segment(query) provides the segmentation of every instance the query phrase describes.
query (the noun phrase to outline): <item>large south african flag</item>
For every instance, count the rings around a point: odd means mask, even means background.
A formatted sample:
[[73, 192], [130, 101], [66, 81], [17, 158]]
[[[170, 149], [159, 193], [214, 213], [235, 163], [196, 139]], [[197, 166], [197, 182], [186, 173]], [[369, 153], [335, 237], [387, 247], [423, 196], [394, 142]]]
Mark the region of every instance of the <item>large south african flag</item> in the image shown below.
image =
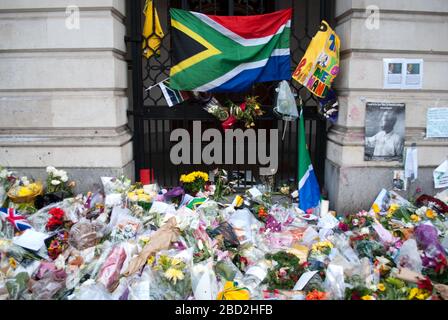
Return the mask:
[[267, 14], [250, 16], [215, 16], [177, 9], [170, 9], [172, 30], [173, 62], [170, 72], [170, 85], [172, 89], [205, 92], [224, 92], [228, 91], [237, 92], [246, 91], [255, 83], [291, 79], [291, 74], [289, 40], [292, 9], [283, 10]]

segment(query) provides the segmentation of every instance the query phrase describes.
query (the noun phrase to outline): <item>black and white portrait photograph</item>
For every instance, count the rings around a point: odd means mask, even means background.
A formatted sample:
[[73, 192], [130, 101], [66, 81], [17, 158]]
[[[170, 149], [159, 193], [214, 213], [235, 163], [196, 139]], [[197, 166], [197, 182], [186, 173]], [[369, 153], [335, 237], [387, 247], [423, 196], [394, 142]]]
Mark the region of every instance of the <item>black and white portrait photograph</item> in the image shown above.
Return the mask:
[[405, 104], [393, 103], [367, 103], [366, 107], [365, 126], [365, 155], [364, 157], [366, 161], [403, 161], [403, 154], [405, 131]]

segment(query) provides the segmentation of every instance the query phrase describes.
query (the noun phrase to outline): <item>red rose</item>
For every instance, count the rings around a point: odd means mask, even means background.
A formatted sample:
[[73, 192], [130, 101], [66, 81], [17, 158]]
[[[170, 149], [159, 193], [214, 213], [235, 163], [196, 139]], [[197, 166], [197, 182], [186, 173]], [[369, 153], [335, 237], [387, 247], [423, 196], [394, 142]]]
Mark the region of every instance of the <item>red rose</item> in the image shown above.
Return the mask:
[[422, 279], [418, 280], [417, 284], [418, 288], [423, 289], [425, 289], [431, 292], [433, 289], [433, 285], [431, 281], [427, 275], [424, 279]]
[[49, 210], [49, 215], [51, 215], [51, 216], [47, 223], [46, 228], [49, 230], [53, 230], [62, 225], [64, 221], [64, 217], [65, 213], [62, 209], [58, 208], [53, 208]]
[[339, 229], [344, 232], [348, 231], [349, 229], [348, 225], [346, 223], [340, 222], [338, 226]]

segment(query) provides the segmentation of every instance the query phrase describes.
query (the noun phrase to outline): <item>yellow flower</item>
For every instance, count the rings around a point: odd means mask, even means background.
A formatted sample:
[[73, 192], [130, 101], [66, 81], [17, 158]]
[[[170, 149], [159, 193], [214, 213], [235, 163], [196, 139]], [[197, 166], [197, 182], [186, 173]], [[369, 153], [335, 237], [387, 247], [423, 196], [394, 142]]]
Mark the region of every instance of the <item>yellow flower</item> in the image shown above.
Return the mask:
[[329, 241], [320, 241], [322, 242], [318, 242], [312, 245], [312, 250], [315, 251], [319, 251], [327, 247], [332, 248], [333, 248], [333, 244]]
[[373, 211], [378, 214], [380, 212], [380, 208], [379, 208], [378, 204], [374, 203], [372, 206]]
[[11, 268], [16, 269], [17, 265], [17, 264], [16, 260], [12, 257], [9, 258], [9, 263], [10, 267], [13, 267]]
[[138, 201], [149, 202], [152, 200], [151, 196], [146, 194], [139, 194], [138, 197]]
[[144, 193], [144, 189], [138, 189], [134, 191], [137, 192], [135, 193], [139, 195]]
[[391, 204], [391, 206], [389, 208], [388, 213], [392, 214], [400, 207], [399, 205], [394, 203], [395, 204]]
[[132, 201], [136, 201], [137, 199], [137, 197], [135, 193], [133, 192], [128, 192], [127, 197]]
[[426, 217], [430, 219], [435, 219], [433, 218], [437, 217], [437, 213], [431, 209], [427, 209], [425, 215], [426, 213]]
[[174, 284], [176, 284], [177, 280], [182, 280], [184, 279], [184, 275], [182, 271], [174, 268], [169, 268], [165, 273], [164, 275], [168, 280], [173, 281]]
[[410, 300], [411, 300], [418, 294], [419, 290], [418, 288], [412, 288], [410, 291], [408, 298]]
[[413, 287], [410, 291], [408, 298], [409, 300], [413, 300], [411, 299], [415, 298], [419, 300], [425, 300], [430, 296], [430, 292], [424, 289], [414, 288]]
[[227, 281], [224, 286], [224, 290], [218, 293], [217, 300], [249, 300], [250, 298], [250, 292], [245, 288], [241, 288], [237, 287], [235, 283], [231, 281]]
[[173, 258], [171, 261], [171, 265], [174, 266], [179, 264], [183, 261], [177, 258]]
[[373, 296], [369, 295], [364, 295], [366, 296], [362, 296], [361, 299], [362, 300], [375, 300], [375, 298]]
[[32, 192], [31, 188], [27, 187], [20, 187], [18, 191], [18, 196], [20, 197], [24, 197], [29, 196], [33, 194], [33, 190]]
[[151, 266], [154, 262], [155, 259], [154, 256], [152, 256], [148, 258], [147, 263], [147, 264]]
[[410, 217], [413, 222], [416, 222], [420, 221], [420, 217], [418, 215], [414, 214], [413, 213]]
[[386, 287], [383, 283], [379, 283], [377, 286], [378, 290], [383, 292], [384, 291], [386, 290]]

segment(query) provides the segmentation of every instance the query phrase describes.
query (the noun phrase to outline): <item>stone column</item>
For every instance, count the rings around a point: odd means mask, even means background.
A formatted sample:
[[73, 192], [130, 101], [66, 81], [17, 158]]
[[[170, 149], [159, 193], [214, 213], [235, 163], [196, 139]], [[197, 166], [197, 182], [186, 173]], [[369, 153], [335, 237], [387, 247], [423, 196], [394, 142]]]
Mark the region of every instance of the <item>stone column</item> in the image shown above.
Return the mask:
[[[44, 178], [46, 174], [44, 168], [49, 165], [64, 169], [79, 182], [79, 191], [85, 191], [103, 175], [133, 175], [132, 138], [127, 126], [127, 64], [125, 60], [125, 0], [1, 0], [0, 5], [0, 83], [0, 164], [35, 178]], [[77, 10], [79, 10], [79, 27], [77, 23]]]
[[[403, 169], [403, 164], [396, 162], [384, 162], [364, 161], [364, 130], [366, 102], [394, 102], [406, 104], [406, 147], [416, 142], [419, 158], [419, 179], [409, 186], [409, 192], [402, 192], [408, 196], [412, 195], [417, 187], [421, 187], [425, 193], [432, 194], [436, 191], [433, 188], [432, 172], [448, 155], [448, 139], [426, 139], [426, 112], [429, 107], [448, 107], [448, 87], [446, 79], [448, 72], [448, 1], [442, 0], [336, 0], [336, 31], [341, 39], [341, 70], [335, 84], [339, 96], [340, 108], [338, 123], [331, 130], [329, 134], [326, 165], [326, 184], [332, 206], [341, 214], [362, 208], [368, 209], [381, 188], [392, 188], [393, 170]], [[383, 89], [383, 58], [424, 59], [423, 89], [419, 90], [397, 90]], [[366, 25], [366, 18], [371, 12], [365, 13], [368, 5], [377, 5], [380, 9], [380, 29], [369, 29]]]

